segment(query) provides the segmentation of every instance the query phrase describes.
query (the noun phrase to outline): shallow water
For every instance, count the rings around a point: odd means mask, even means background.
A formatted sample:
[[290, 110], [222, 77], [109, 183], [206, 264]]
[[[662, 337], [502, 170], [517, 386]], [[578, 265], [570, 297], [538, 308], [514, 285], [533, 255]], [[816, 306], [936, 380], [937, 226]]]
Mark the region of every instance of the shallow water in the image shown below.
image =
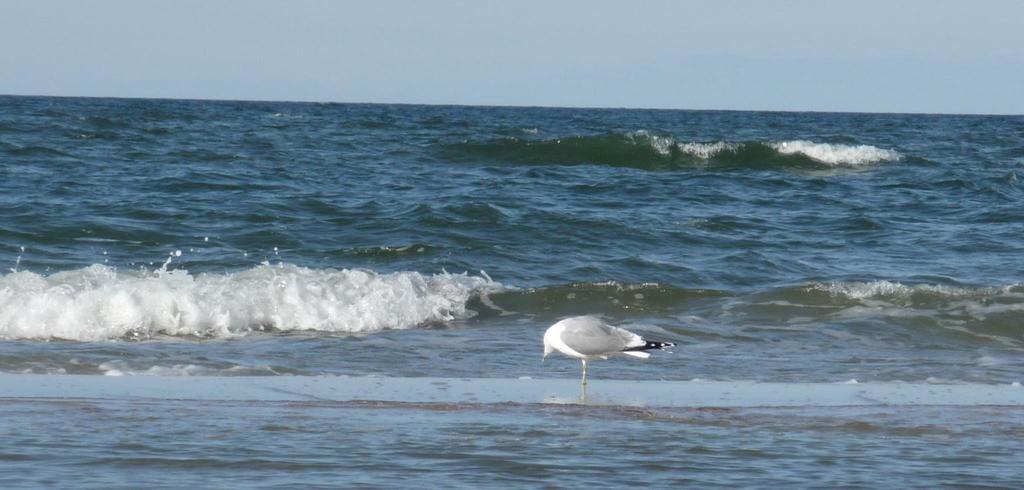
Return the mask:
[[132, 400], [92, 401], [27, 401], [0, 402], [0, 426], [8, 442], [0, 454], [0, 484], [12, 488], [57, 484], [63, 488], [134, 488], [141, 480], [157, 489], [191, 486], [226, 488], [335, 487], [364, 485], [396, 488], [414, 484], [466, 488], [550, 485], [566, 488], [638, 485], [665, 488], [682, 486], [721, 487], [782, 485], [875, 488], [882, 482], [901, 486], [1014, 488], [1020, 486], [1021, 416], [1020, 409], [909, 407], [766, 409], [648, 409], [612, 407], [509, 405], [438, 405], [301, 402], [280, 403], [163, 401], [158, 404]]
[[140, 376], [126, 377], [21, 375], [0, 375], [0, 428], [8, 444], [0, 452], [0, 481], [7, 489], [57, 483], [64, 488], [131, 487], [141, 480], [161, 488], [194, 485], [233, 488], [372, 486], [403, 487], [413, 483], [468, 488], [531, 484], [575, 488], [615, 485], [680, 486], [838, 485], [869, 488], [885, 481], [920, 487], [977, 486], [1012, 488], [1019, 485], [1024, 389], [1019, 385], [982, 385], [616, 381], [594, 380], [583, 392], [577, 380], [280, 376], [230, 377]]

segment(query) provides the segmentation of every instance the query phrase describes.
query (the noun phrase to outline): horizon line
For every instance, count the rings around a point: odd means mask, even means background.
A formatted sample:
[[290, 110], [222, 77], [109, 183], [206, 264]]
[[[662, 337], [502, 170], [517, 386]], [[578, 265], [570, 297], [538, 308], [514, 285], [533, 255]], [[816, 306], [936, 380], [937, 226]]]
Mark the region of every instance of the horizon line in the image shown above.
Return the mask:
[[91, 99], [140, 100], [198, 102], [284, 103], [291, 104], [380, 105], [446, 107], [503, 108], [520, 109], [562, 109], [607, 110], [662, 111], [699, 112], [745, 112], [845, 114], [882, 115], [966, 116], [999, 117], [1024, 116], [1018, 113], [950, 112], [876, 111], [812, 109], [805, 110], [793, 109], [728, 109], [621, 106], [566, 106], [535, 104], [477, 104], [455, 103], [393, 102], [360, 102], [304, 99], [238, 99], [207, 97], [134, 96], [84, 95], [56, 95], [0, 93], [0, 97]]

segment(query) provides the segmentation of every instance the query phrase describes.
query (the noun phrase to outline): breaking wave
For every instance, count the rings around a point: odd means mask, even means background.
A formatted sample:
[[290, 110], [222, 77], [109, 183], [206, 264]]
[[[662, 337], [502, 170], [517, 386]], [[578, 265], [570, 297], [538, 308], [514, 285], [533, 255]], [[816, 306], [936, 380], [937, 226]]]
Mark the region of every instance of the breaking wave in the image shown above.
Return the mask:
[[706, 165], [748, 168], [814, 168], [853, 167], [897, 161], [903, 158], [898, 151], [867, 145], [851, 145], [813, 142], [804, 140], [732, 142], [726, 141], [698, 142], [684, 142], [670, 136], [656, 135], [643, 130], [629, 133], [591, 136], [572, 136], [555, 139], [533, 139], [512, 137], [484, 142], [467, 141], [445, 147], [445, 157], [458, 161], [490, 159], [516, 163], [537, 164], [600, 164], [657, 170]]
[[928, 343], [936, 332], [1018, 346], [1024, 341], [1024, 285], [980, 287], [934, 284], [909, 285], [885, 280], [864, 282], [823, 282], [744, 293], [652, 283], [583, 282], [522, 289], [506, 287], [483, 274], [424, 274], [408, 271], [385, 274], [363, 269], [313, 269], [287, 264], [265, 264], [247, 270], [223, 274], [192, 274], [184, 270], [122, 271], [100, 264], [47, 276], [25, 271], [0, 276], [0, 339], [97, 341], [116, 339], [141, 340], [164, 336], [232, 338], [255, 332], [311, 331], [333, 334], [354, 334], [423, 327], [481, 315], [525, 314], [543, 323], [553, 318], [581, 314], [628, 316], [699, 315], [707, 325], [738, 320], [745, 324], [845, 328], [878, 321], [890, 328], [925, 329]]
[[504, 289], [485, 275], [449, 274], [425, 275], [413, 271], [382, 274], [367, 270], [320, 270], [285, 264], [263, 265], [240, 272], [224, 274], [191, 274], [184, 270], [123, 272], [100, 264], [46, 276], [24, 271], [0, 276], [0, 339], [62, 339], [84, 341], [125, 338], [147, 338], [158, 335], [232, 337], [254, 331], [287, 331], [306, 330], [336, 333], [365, 333], [391, 329], [404, 329], [471, 316], [465, 305], [472, 298]]
[[868, 145], [850, 145], [819, 143], [801, 140], [773, 143], [769, 145], [782, 155], [803, 155], [815, 161], [831, 165], [861, 165], [900, 160], [900, 153], [890, 149], [882, 149]]

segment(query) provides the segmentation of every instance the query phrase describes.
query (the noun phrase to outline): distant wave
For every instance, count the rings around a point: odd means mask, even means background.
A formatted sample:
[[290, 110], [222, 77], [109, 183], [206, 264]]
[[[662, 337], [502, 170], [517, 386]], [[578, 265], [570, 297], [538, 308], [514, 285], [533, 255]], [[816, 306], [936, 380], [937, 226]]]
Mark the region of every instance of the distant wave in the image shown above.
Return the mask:
[[481, 142], [468, 141], [445, 146], [445, 156], [458, 161], [488, 159], [518, 163], [539, 164], [596, 164], [653, 169], [667, 169], [698, 165], [710, 165], [763, 168], [805, 167], [809, 168], [854, 167], [900, 160], [903, 156], [895, 150], [878, 148], [870, 145], [852, 145], [823, 143], [801, 140], [760, 142], [756, 141], [742, 142], [719, 141], [705, 142], [682, 142], [670, 136], [657, 135], [642, 130], [628, 133], [591, 136], [571, 136], [555, 139], [534, 139], [511, 137]]
[[993, 287], [971, 287], [935, 284], [905, 284], [898, 282], [879, 280], [863, 282], [824, 282], [769, 291], [744, 298], [738, 310], [784, 313], [790, 323], [818, 324], [823, 321], [840, 322], [878, 319], [894, 328], [924, 329], [930, 332], [924, 342], [940, 342], [933, 335], [941, 331], [954, 337], [981, 339], [1018, 347], [1024, 346], [1024, 285], [1018, 284]]
[[907, 285], [897, 282], [881, 280], [868, 282], [844, 282], [816, 283], [806, 288], [807, 292], [824, 292], [837, 299], [850, 301], [867, 300], [882, 300], [894, 302], [915, 302], [920, 303], [926, 300], [938, 301], [952, 299], [984, 298], [1003, 294], [1024, 293], [1013, 286], [998, 288], [970, 288], [929, 284]]
[[459, 274], [424, 275], [416, 272], [381, 274], [366, 270], [321, 270], [284, 264], [264, 265], [236, 273], [193, 275], [183, 270], [151, 272], [143, 271], [126, 272], [100, 265], [45, 276], [25, 271], [0, 276], [0, 339], [62, 339], [82, 341], [127, 338], [147, 338], [158, 335], [230, 337], [261, 330], [309, 330], [340, 333], [360, 333], [409, 328], [466, 317], [468, 299], [504, 288], [488, 278]]
[[588, 283], [584, 282], [525, 289], [507, 290], [491, 296], [492, 305], [505, 310], [520, 312], [544, 312], [550, 315], [566, 315], [613, 312], [618, 314], [625, 313], [637, 314], [656, 313], [680, 308], [689, 301], [727, 297], [730, 293], [713, 289], [685, 288], [659, 283], [622, 283], [614, 281]]
[[[1024, 336], [1024, 285], [1016, 284], [994, 287], [989, 286], [973, 287], [933, 284], [916, 284], [912, 285], [883, 280], [864, 282], [840, 282], [816, 283], [796, 290], [796, 294], [814, 301], [825, 299], [836, 306], [866, 306], [890, 313], [895, 308], [927, 314], [954, 316], [967, 320], [983, 320], [1009, 313], [1017, 316], [1015, 332]], [[787, 295], [793, 290], [783, 290]]]

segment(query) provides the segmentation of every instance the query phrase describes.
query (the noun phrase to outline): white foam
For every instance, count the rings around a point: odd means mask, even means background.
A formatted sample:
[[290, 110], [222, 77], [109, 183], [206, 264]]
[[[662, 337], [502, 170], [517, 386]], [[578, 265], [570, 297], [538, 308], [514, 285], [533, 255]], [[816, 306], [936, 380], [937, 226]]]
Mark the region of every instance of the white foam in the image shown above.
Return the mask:
[[456, 274], [425, 275], [415, 272], [381, 274], [366, 270], [311, 269], [287, 264], [263, 265], [237, 273], [193, 275], [181, 269], [169, 272], [123, 271], [100, 265], [45, 276], [25, 271], [0, 276], [0, 339], [44, 339], [55, 338], [85, 341], [131, 337], [143, 338], [158, 334], [229, 337], [267, 328], [282, 330], [310, 330], [345, 333], [359, 333], [415, 327], [429, 323], [449, 321], [470, 315], [465, 304], [473, 297], [502, 290], [503, 286], [484, 277]]
[[140, 366], [134, 366], [124, 360], [111, 360], [98, 365], [97, 369], [107, 376], [229, 376], [280, 375], [277, 371], [267, 366], [243, 366], [237, 365], [224, 368], [218, 368], [189, 364], [184, 364]]
[[[821, 143], [804, 140], [792, 140], [790, 141], [764, 143], [782, 155], [802, 155], [819, 162], [831, 165], [861, 165], [900, 160], [901, 156], [897, 151], [868, 145], [852, 145]], [[738, 152], [744, 148], [744, 143], [724, 141], [708, 142], [692, 142], [682, 143], [669, 136], [660, 136], [641, 130], [625, 134], [632, 143], [648, 144], [659, 155], [668, 156], [676, 151], [694, 157], [707, 160], [726, 152]]]
[[980, 366], [987, 366], [985, 367], [1004, 365], [1008, 364], [1008, 360], [1006, 359], [990, 356], [982, 356], [976, 359], [976, 364]]
[[723, 152], [737, 152], [742, 146], [740, 143], [720, 142], [706, 143], [693, 142], [677, 144], [678, 150], [686, 154], [703, 159], [709, 159]]
[[853, 299], [890, 298], [907, 298], [916, 293], [922, 293], [950, 297], [969, 296], [988, 293], [992, 294], [996, 290], [988, 289], [973, 290], [962, 288], [923, 284], [908, 286], [901, 283], [882, 280], [869, 282], [836, 282], [825, 284], [821, 283], [813, 285], [811, 289], [822, 291], [834, 296], [842, 296]]
[[769, 145], [778, 152], [786, 155], [801, 154], [816, 161], [832, 165], [860, 165], [899, 160], [902, 156], [894, 150], [883, 149], [868, 145], [850, 145], [819, 143], [803, 140], [795, 140], [773, 143]]
[[634, 143], [648, 144], [655, 152], [661, 155], [666, 156], [670, 155], [673, 146], [677, 144], [673, 138], [668, 136], [661, 136], [652, 134], [644, 130], [640, 130], [625, 134], [628, 140]]
[[655, 135], [643, 130], [626, 134], [629, 140], [634, 143], [643, 143], [648, 145], [657, 153], [664, 156], [669, 156], [675, 151], [702, 159], [709, 159], [720, 153], [728, 151], [735, 152], [741, 148], [743, 144], [722, 141], [706, 143], [696, 142], [681, 143], [672, 137]]
[[211, 369], [206, 367], [189, 364], [177, 364], [169, 366], [165, 366], [155, 365], [145, 369], [135, 370], [128, 366], [124, 361], [115, 360], [99, 364], [98, 368], [104, 375], [111, 376], [142, 375], [171, 376], [182, 376], [213, 375], [220, 374], [218, 370]]

